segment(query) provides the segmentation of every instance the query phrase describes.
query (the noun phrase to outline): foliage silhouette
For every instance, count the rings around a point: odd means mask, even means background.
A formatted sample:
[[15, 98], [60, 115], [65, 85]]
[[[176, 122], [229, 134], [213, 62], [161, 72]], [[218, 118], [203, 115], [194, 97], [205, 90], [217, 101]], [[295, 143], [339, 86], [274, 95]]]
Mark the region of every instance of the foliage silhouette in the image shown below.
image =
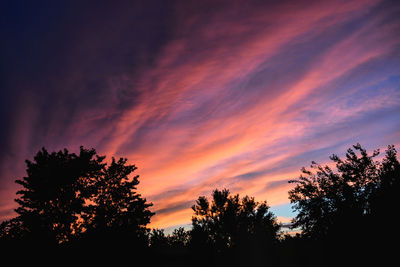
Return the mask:
[[149, 243], [152, 248], [160, 250], [170, 247], [177, 249], [183, 248], [187, 248], [190, 241], [190, 231], [186, 231], [183, 227], [179, 227], [179, 228], [173, 230], [172, 234], [168, 235], [166, 235], [163, 229], [152, 229], [152, 230], [149, 236]]
[[20, 205], [16, 210], [18, 216], [13, 220], [15, 224], [20, 224], [20, 231], [24, 238], [37, 242], [39, 240], [43, 243], [52, 244], [56, 244], [68, 241], [80, 231], [77, 223], [79, 214], [84, 210], [85, 199], [88, 197], [86, 186], [89, 179], [94, 176], [98, 176], [104, 166], [102, 162], [104, 157], [96, 157], [96, 150], [86, 150], [81, 146], [79, 156], [73, 153], [69, 153], [68, 150], [50, 153], [44, 148], [35, 155], [33, 163], [27, 159], [27, 176], [20, 180], [15, 181], [24, 188], [16, 193], [21, 196], [15, 200]]
[[233, 195], [226, 189], [213, 191], [211, 200], [201, 195], [193, 206], [192, 226], [190, 230], [179, 228], [167, 235], [164, 230], [147, 228], [154, 213], [150, 211], [151, 204], [136, 191], [140, 178], [132, 173], [137, 169], [135, 165], [129, 165], [127, 159], [113, 159], [108, 163], [92, 149], [80, 148], [79, 154], [70, 153], [66, 150], [50, 153], [44, 148], [36, 154], [33, 161], [27, 160], [27, 176], [15, 181], [24, 188], [17, 192], [17, 217], [0, 223], [0, 244], [4, 253], [6, 249], [25, 255], [25, 264], [44, 263], [42, 255], [52, 254], [67, 263], [85, 265], [132, 265], [141, 260], [149, 266], [307, 266], [368, 265], [375, 260], [380, 265], [396, 260], [396, 246], [391, 245], [399, 240], [398, 231], [387, 233], [387, 216], [397, 210], [400, 185], [400, 165], [395, 147], [389, 145], [380, 162], [378, 149], [370, 155], [361, 145], [357, 144], [348, 150], [344, 159], [334, 155], [330, 157], [336, 167], [322, 166], [312, 161], [311, 170], [303, 168], [300, 178], [289, 181], [295, 185], [289, 192], [289, 198], [297, 214], [293, 221], [293, 227], [301, 229], [301, 233], [281, 236], [279, 225], [266, 202], [257, 202], [253, 197]]
[[16, 200], [19, 206], [16, 210], [18, 216], [1, 224], [0, 231], [0, 238], [3, 245], [15, 244], [33, 248], [78, 248], [111, 250], [129, 249], [136, 246], [143, 248], [147, 246], [147, 225], [154, 213], [150, 212], [149, 207], [153, 205], [136, 193], [136, 187], [139, 183], [138, 176], [129, 177], [137, 168], [133, 165], [127, 165], [127, 159], [120, 158], [117, 162], [113, 157], [110, 164], [104, 163], [105, 156], [98, 156], [94, 149], [87, 150], [81, 147], [78, 155], [70, 153], [66, 150], [50, 153], [44, 148], [36, 154], [33, 161], [27, 160], [27, 176], [22, 179], [15, 181], [24, 188], [16, 193], [20, 196]]
[[[100, 176], [94, 176], [88, 189], [91, 193], [90, 202], [85, 208], [85, 213], [82, 214], [83, 222], [80, 226], [85, 229], [85, 235], [86, 241], [90, 241], [94, 246], [99, 245], [104, 246], [108, 249], [120, 250], [134, 246], [143, 247], [147, 245], [147, 234], [148, 230], [145, 226], [150, 223], [150, 219], [154, 214], [148, 209], [152, 204], [147, 202], [141, 195], [136, 192], [136, 187], [139, 183], [138, 176], [128, 177], [138, 168], [134, 165], [127, 165], [127, 159], [120, 158], [117, 162], [113, 157], [110, 165], [103, 168]], [[129, 243], [129, 246], [125, 245]]]
[[[367, 251], [373, 250], [372, 256], [377, 259], [391, 249], [382, 245], [388, 245], [390, 236], [383, 231], [382, 219], [395, 210], [398, 202], [396, 195], [399, 191], [400, 166], [394, 146], [389, 146], [382, 161], [373, 160], [379, 155], [379, 150], [375, 150], [370, 156], [360, 144], [357, 144], [347, 150], [346, 156], [344, 160], [333, 154], [330, 158], [335, 164], [336, 172], [329, 166], [322, 166], [314, 162], [311, 166], [312, 170], [302, 169], [303, 174], [298, 179], [289, 181], [296, 184], [295, 188], [289, 191], [289, 198], [294, 205], [294, 209], [298, 212], [293, 221], [295, 227], [301, 227], [303, 239], [311, 239], [322, 260], [330, 257], [341, 261], [345, 255], [348, 261], [359, 262], [366, 259], [361, 256]], [[379, 237], [380, 242], [376, 242]]]
[[151, 266], [186, 266], [190, 265], [195, 266], [194, 259], [193, 255], [189, 249], [188, 245], [190, 237], [190, 232], [181, 227], [176, 229], [170, 234], [166, 235], [163, 229], [152, 229], [149, 235], [150, 254], [155, 256]]
[[[229, 189], [213, 190], [211, 204], [207, 198], [203, 196], [199, 197], [195, 204], [192, 208], [194, 212], [192, 219], [192, 233], [191, 244], [192, 248], [197, 249], [210, 256], [213, 256], [212, 260], [218, 265], [221, 260], [225, 264], [245, 264], [248, 266], [257, 265], [261, 261], [268, 261], [273, 264], [274, 250], [278, 240], [278, 232], [280, 227], [266, 202], [259, 203], [254, 200], [254, 198], [246, 196], [242, 198], [237, 195], [230, 195]], [[230, 262], [226, 262], [229, 258]]]

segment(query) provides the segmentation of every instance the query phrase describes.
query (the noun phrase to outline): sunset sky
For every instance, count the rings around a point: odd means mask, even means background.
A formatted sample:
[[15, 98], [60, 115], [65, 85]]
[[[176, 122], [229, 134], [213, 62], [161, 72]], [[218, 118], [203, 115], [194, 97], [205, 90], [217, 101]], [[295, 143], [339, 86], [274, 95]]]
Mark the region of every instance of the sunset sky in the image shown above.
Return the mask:
[[299, 176], [301, 167], [308, 166], [313, 159], [321, 164], [328, 163], [330, 154], [342, 155], [347, 148], [358, 142], [369, 150], [393, 144], [400, 148], [400, 2], [372, 0], [360, 1], [184, 1], [149, 1], [3, 1], [0, 7], [1, 38], [0, 99], [0, 221], [15, 216], [15, 192], [20, 188], [13, 182], [25, 175], [25, 159], [30, 159], [43, 146], [52, 151], [67, 148], [72, 152], [79, 152], [79, 146], [96, 149], [100, 155], [124, 157], [137, 166], [140, 177], [139, 193], [154, 204], [152, 210], [156, 212], [149, 227], [170, 228], [190, 223], [194, 201], [201, 195], [209, 196], [214, 188], [228, 188], [234, 193], [253, 196], [259, 201], [267, 200], [280, 221], [287, 222], [293, 215], [288, 201], [289, 180]]

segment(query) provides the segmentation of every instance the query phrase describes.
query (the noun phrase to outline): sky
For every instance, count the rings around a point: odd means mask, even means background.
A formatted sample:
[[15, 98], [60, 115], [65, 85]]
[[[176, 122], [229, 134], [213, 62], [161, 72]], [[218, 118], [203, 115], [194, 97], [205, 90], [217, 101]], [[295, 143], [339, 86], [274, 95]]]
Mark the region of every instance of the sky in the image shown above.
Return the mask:
[[301, 167], [310, 165], [312, 160], [325, 165], [332, 154], [343, 155], [350, 146], [359, 142], [369, 151], [379, 148], [383, 151], [388, 144], [400, 146], [400, 3], [396, 1], [368, 0], [352, 1], [167, 1], [2, 1], [0, 8], [0, 102], [0, 221], [14, 217], [15, 192], [20, 189], [14, 181], [25, 176], [25, 159], [30, 159], [43, 147], [52, 152], [65, 148], [72, 152], [78, 152], [81, 145], [108, 157], [125, 157], [138, 167], [139, 181], [138, 192], [153, 204], [152, 211], [156, 212], [150, 227], [169, 229], [190, 223], [192, 212], [190, 208], [200, 195], [209, 196], [214, 189], [228, 188], [232, 193], [253, 196], [259, 201], [266, 200], [280, 222], [288, 222], [293, 215], [287, 194], [292, 185], [286, 182], [299, 176]]

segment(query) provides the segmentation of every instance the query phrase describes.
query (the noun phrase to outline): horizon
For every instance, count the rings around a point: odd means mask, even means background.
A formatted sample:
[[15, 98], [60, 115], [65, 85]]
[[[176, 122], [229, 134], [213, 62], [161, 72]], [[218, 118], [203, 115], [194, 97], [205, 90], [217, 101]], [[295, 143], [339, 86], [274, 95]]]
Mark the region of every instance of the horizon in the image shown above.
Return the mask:
[[190, 208], [199, 196], [209, 197], [214, 188], [227, 188], [234, 194], [254, 196], [257, 201], [266, 200], [280, 222], [287, 222], [294, 216], [287, 193], [292, 186], [286, 181], [299, 177], [301, 168], [315, 161], [321, 164], [330, 164], [329, 155], [343, 156], [347, 149], [358, 142], [370, 152], [378, 148], [383, 152], [388, 145], [400, 146], [400, 20], [398, 16], [400, 5], [394, 1], [365, 0], [361, 1], [246, 1], [134, 1], [83, 3], [64, 1], [56, 2], [6, 3], [2, 11], [2, 71], [1, 102], [0, 207], [0, 222], [13, 217], [15, 192], [20, 188], [13, 182], [25, 175], [25, 159], [30, 160], [42, 146], [52, 152], [65, 148], [74, 153], [80, 147], [95, 148], [99, 155], [128, 158], [128, 163], [137, 165], [139, 178], [138, 193], [155, 205], [150, 209], [156, 213], [149, 227], [171, 229], [190, 223], [192, 212]]

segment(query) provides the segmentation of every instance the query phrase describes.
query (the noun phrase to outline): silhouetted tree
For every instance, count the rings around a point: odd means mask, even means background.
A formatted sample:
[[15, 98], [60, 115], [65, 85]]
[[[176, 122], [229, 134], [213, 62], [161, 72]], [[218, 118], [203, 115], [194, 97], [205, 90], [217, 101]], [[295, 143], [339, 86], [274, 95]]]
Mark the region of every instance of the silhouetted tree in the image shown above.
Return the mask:
[[148, 230], [146, 226], [154, 214], [149, 209], [152, 204], [146, 202], [146, 199], [136, 192], [136, 186], [139, 184], [138, 175], [131, 177], [129, 176], [138, 168], [134, 165], [127, 165], [127, 159], [120, 158], [117, 162], [113, 157], [110, 165], [103, 168], [100, 176], [95, 176], [91, 184], [90, 189], [92, 195], [90, 199], [90, 203], [87, 207], [82, 217], [85, 221], [82, 225], [86, 230], [86, 235], [94, 239], [97, 244], [107, 244], [115, 248], [120, 247], [127, 244], [139, 246], [147, 246], [147, 235]]
[[190, 238], [190, 231], [186, 231], [183, 227], [178, 227], [180, 228], [174, 229], [172, 233], [168, 235], [166, 235], [164, 230], [162, 229], [152, 229], [152, 230], [149, 236], [149, 240], [150, 246], [154, 248], [160, 250], [168, 248], [166, 247], [175, 248], [184, 248], [188, 246]]
[[198, 198], [195, 205], [192, 208], [194, 212], [192, 219], [192, 224], [193, 228], [191, 233], [192, 237], [191, 243], [192, 247], [197, 248], [204, 253], [213, 253], [216, 260], [220, 259], [231, 261], [229, 264], [240, 263], [250, 266], [259, 263], [261, 259], [265, 263], [273, 263], [274, 249], [277, 240], [280, 227], [266, 202], [259, 203], [254, 200], [254, 198], [246, 196], [242, 198], [237, 195], [230, 196], [229, 190], [225, 189], [221, 191], [217, 190], [213, 191], [211, 204], [205, 196]]
[[378, 171], [378, 175], [379, 179], [376, 187], [374, 191], [371, 195], [371, 199], [370, 212], [376, 218], [376, 222], [381, 221], [380, 219], [394, 210], [397, 209], [399, 200], [398, 199], [398, 194], [400, 191], [400, 164], [397, 158], [397, 152], [394, 146], [390, 145], [386, 151], [386, 154], [381, 163]]
[[[125, 265], [146, 257], [148, 266], [239, 266], [293, 266], [360, 265], [368, 263], [373, 259], [390, 262], [397, 256], [396, 246], [391, 245], [399, 240], [398, 231], [388, 232], [386, 217], [398, 208], [400, 185], [400, 166], [394, 146], [389, 146], [381, 161], [375, 159], [380, 155], [377, 149], [370, 155], [358, 144], [348, 149], [344, 160], [333, 154], [330, 158], [336, 167], [322, 166], [313, 161], [310, 171], [302, 167], [302, 176], [289, 182], [296, 185], [289, 193], [289, 198], [298, 214], [293, 221], [293, 226], [302, 230], [301, 234], [280, 238], [279, 233], [280, 227], [266, 202], [257, 202], [253, 197], [233, 195], [226, 189], [213, 191], [211, 201], [203, 196], [199, 197], [193, 207], [192, 228], [189, 232], [180, 227], [168, 235], [161, 229], [148, 230], [147, 225], [154, 214], [148, 209], [153, 205], [137, 193], [138, 175], [132, 175], [137, 168], [127, 163], [127, 159], [112, 159], [109, 164], [104, 163], [105, 157], [97, 155], [94, 149], [88, 150], [81, 147], [78, 155], [65, 150], [49, 153], [44, 148], [36, 154], [32, 162], [27, 160], [27, 176], [16, 182], [24, 188], [17, 192], [18, 216], [0, 224], [0, 246], [17, 249], [23, 248], [25, 252], [55, 253], [50, 248], [61, 248], [56, 252], [74, 252], [77, 258], [86, 258], [86, 264], [96, 265], [103, 264]], [[25, 257], [31, 263], [32, 257]]]
[[398, 202], [399, 182], [399, 164], [394, 147], [390, 145], [382, 162], [373, 160], [380, 154], [377, 149], [370, 155], [358, 144], [347, 150], [346, 156], [344, 160], [333, 154], [330, 158], [336, 165], [336, 171], [328, 166], [322, 166], [313, 162], [311, 166], [312, 170], [302, 169], [303, 174], [297, 179], [289, 182], [296, 184], [295, 188], [289, 191], [289, 197], [298, 213], [294, 220], [294, 227], [300, 227], [303, 231], [303, 236], [327, 245], [327, 249], [322, 254], [326, 257], [329, 249], [331, 253], [335, 246], [336, 256], [342, 255], [353, 256], [357, 260], [361, 260], [361, 256], [356, 254], [364, 251], [373, 249], [375, 254], [378, 248], [372, 239], [378, 236], [385, 236], [384, 229], [375, 223], [383, 220], [388, 207], [395, 208]]
[[170, 234], [167, 235], [163, 229], [153, 229], [149, 235], [149, 239], [151, 254], [153, 257], [152, 266], [195, 266], [195, 264], [190, 257], [190, 252], [188, 248], [189, 234], [190, 232], [185, 230], [185, 229], [181, 227], [175, 230]]
[[22, 231], [22, 225], [21, 221], [18, 220], [14, 218], [9, 220], [3, 221], [0, 225], [0, 249], [6, 246], [14, 245], [18, 245], [19, 241], [23, 239], [24, 235]]
[[73, 234], [79, 231], [77, 224], [78, 218], [84, 207], [85, 199], [87, 196], [86, 188], [87, 180], [94, 176], [99, 175], [104, 165], [102, 162], [105, 157], [98, 157], [94, 149], [87, 150], [81, 146], [79, 156], [74, 153], [69, 153], [68, 150], [50, 153], [44, 148], [36, 154], [33, 161], [26, 160], [27, 168], [27, 176], [20, 180], [15, 181], [24, 188], [16, 193], [21, 196], [14, 200], [20, 205], [16, 210], [18, 215], [14, 220], [14, 226], [18, 223], [19, 232], [25, 239], [25, 243], [28, 239], [36, 242], [41, 241], [41, 243], [56, 244], [70, 240]]
[[169, 243], [172, 247], [179, 248], [184, 248], [188, 246], [190, 239], [190, 231], [186, 231], [183, 227], [178, 227], [180, 228], [174, 229], [174, 231], [172, 233], [168, 238], [169, 239]]
[[149, 235], [149, 243], [151, 247], [155, 250], [165, 250], [169, 245], [168, 237], [165, 234], [164, 230], [162, 229], [152, 229]]
[[16, 210], [18, 216], [0, 225], [0, 239], [2, 244], [17, 243], [39, 248], [45, 245], [49, 247], [72, 246], [98, 249], [103, 248], [119, 248], [124, 247], [128, 249], [136, 244], [144, 249], [147, 245], [147, 226], [153, 213], [149, 210], [150, 204], [136, 192], [136, 187], [139, 183], [137, 175], [131, 177], [132, 172], [137, 168], [133, 165], [127, 165], [127, 159], [120, 158], [117, 162], [113, 157], [110, 164], [103, 163], [105, 157], [97, 155], [94, 149], [87, 150], [81, 147], [79, 154], [71, 153], [66, 150], [50, 153], [44, 148], [36, 154], [32, 162], [27, 159], [27, 176], [16, 182], [24, 187], [16, 193], [20, 196], [15, 201], [20, 205]]

